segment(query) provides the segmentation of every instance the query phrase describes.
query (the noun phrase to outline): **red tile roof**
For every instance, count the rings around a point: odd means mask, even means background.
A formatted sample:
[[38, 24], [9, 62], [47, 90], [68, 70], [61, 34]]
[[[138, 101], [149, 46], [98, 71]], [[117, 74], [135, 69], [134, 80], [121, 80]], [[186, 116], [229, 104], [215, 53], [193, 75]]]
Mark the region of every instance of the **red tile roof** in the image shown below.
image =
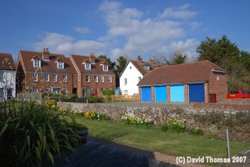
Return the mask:
[[[24, 70], [27, 72], [33, 72], [38, 68], [33, 67], [33, 64], [32, 59], [41, 60], [41, 71], [44, 72], [49, 72], [54, 73], [52, 72], [61, 73], [76, 73], [76, 72], [69, 58], [68, 57], [64, 57], [64, 55], [60, 54], [49, 53], [48, 55], [49, 57], [49, 61], [47, 60], [43, 60], [42, 56], [43, 54], [43, 52], [25, 51], [21, 50], [19, 53], [20, 58], [23, 60]], [[63, 60], [64, 64], [64, 69], [58, 69], [57, 66], [57, 60]]]
[[5, 53], [0, 53], [0, 70], [15, 70], [15, 65], [11, 54]]
[[106, 64], [106, 63], [105, 59], [96, 57], [94, 59], [93, 55], [91, 55], [91, 59], [96, 61], [93, 62], [92, 60], [91, 66], [91, 70], [85, 70], [85, 65], [82, 63], [86, 62], [84, 63], [90, 63], [89, 56], [73, 55], [70, 56], [76, 64], [81, 73], [88, 74], [102, 74], [115, 75], [113, 71], [114, 70], [109, 69], [108, 71], [103, 71], [103, 66], [100, 64]]
[[205, 60], [207, 61], [203, 61], [197, 62], [184, 64], [174, 65], [166, 65], [162, 67], [156, 69], [146, 74], [141, 81], [140, 81], [138, 85], [142, 86], [143, 85], [166, 84], [182, 83], [187, 82], [199, 82], [208, 81], [209, 77], [209, 75], [213, 72], [217, 72], [224, 73], [225, 75], [225, 71], [223, 69], [209, 61]]
[[[141, 61], [131, 60], [130, 62], [139, 70], [142, 75], [144, 75], [150, 71], [151, 70], [156, 69], [154, 68], [159, 67], [162, 65], [155, 63], [151, 62], [147, 62]], [[143, 66], [145, 65], [149, 65], [150, 66], [150, 70], [149, 71], [145, 70]]]

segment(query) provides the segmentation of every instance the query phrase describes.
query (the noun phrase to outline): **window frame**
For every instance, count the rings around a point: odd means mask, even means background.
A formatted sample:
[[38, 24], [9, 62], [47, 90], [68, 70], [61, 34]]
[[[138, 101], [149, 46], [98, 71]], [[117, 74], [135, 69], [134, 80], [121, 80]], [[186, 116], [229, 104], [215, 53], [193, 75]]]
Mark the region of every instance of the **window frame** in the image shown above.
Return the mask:
[[85, 80], [86, 82], [90, 82], [90, 75], [86, 75]]
[[41, 60], [33, 60], [33, 66], [34, 68], [38, 68], [41, 67]]
[[58, 77], [57, 74], [53, 74], [52, 76], [53, 82], [57, 82], [58, 81]]
[[98, 83], [99, 81], [98, 75], [95, 75], [94, 78], [95, 83]]
[[[103, 71], [108, 71], [109, 69], [108, 65], [105, 65], [104, 63], [103, 67]], [[106, 67], [106, 68], [105, 69], [105, 67]]]
[[[63, 74], [62, 77], [63, 82], [68, 82], [68, 74]], [[65, 78], [65, 76], [66, 76], [66, 77]]]
[[57, 68], [60, 69], [64, 69], [64, 62], [59, 62], [58, 60], [57, 64]]
[[85, 70], [91, 70], [91, 63], [85, 63]]
[[32, 81], [34, 82], [38, 82], [38, 73], [33, 73], [32, 76]]
[[[45, 82], [49, 82], [49, 75], [50, 74], [46, 73], [45, 72], [44, 77]], [[46, 78], [46, 76], [47, 76], [47, 77]]]

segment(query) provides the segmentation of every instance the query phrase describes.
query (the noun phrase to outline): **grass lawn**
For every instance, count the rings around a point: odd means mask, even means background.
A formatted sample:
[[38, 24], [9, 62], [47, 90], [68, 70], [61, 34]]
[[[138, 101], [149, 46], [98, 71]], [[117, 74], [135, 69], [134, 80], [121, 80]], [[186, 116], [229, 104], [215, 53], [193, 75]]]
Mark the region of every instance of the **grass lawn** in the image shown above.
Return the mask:
[[[145, 128], [147, 127], [138, 127], [124, 124], [123, 122], [119, 122], [103, 121], [86, 119], [82, 117], [76, 117], [76, 122], [83, 125], [87, 126], [89, 130], [89, 135], [91, 136], [103, 138], [118, 143], [147, 150], [152, 151], [156, 151], [172, 155], [193, 156], [191, 157], [199, 156], [203, 156], [222, 157], [226, 157], [226, 141], [217, 140], [209, 139], [204, 136], [196, 136], [185, 133], [180, 134], [172, 132], [163, 132], [157, 127]], [[250, 147], [250, 143], [244, 142], [230, 142], [231, 154], [232, 155], [238, 152], [247, 147]]]

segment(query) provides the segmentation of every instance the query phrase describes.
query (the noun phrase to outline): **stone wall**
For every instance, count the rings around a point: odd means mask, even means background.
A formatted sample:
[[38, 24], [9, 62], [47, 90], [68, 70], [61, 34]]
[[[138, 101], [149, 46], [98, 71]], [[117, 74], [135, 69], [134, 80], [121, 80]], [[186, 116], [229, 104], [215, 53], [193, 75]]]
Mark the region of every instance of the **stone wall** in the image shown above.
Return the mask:
[[208, 136], [216, 138], [225, 139], [225, 129], [228, 127], [231, 133], [231, 138], [235, 140], [239, 140], [250, 141], [250, 105], [238, 105], [216, 104], [193, 103], [189, 104], [178, 104], [150, 103], [101, 103], [97, 104], [75, 103], [67, 103], [59, 102], [58, 105], [61, 108], [80, 112], [91, 111], [104, 113], [108, 115], [115, 120], [120, 120], [123, 115], [131, 114], [141, 118], [150, 120], [156, 124], [164, 124], [167, 118], [185, 119], [188, 127], [193, 128], [197, 127], [202, 129]]

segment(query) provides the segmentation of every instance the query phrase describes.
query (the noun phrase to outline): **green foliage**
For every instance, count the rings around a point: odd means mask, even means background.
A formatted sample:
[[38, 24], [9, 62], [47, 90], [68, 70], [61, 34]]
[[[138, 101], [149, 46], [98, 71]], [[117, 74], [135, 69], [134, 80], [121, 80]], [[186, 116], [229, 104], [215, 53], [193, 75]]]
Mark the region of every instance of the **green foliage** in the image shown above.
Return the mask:
[[185, 132], [187, 130], [185, 120], [181, 120], [173, 119], [168, 118], [166, 122], [161, 128], [162, 132], [163, 131], [171, 130], [179, 133], [181, 132]]
[[118, 64], [116, 66], [116, 73], [118, 77], [121, 73], [122, 73], [125, 68], [127, 64], [127, 60], [128, 62], [127, 58], [126, 58], [122, 56], [120, 56], [117, 60]]
[[106, 96], [110, 96], [115, 94], [115, 91], [113, 90], [104, 90], [103, 89], [102, 94]]
[[202, 129], [198, 128], [192, 128], [194, 129], [190, 129], [189, 132], [189, 133], [193, 135], [200, 136], [204, 135], [204, 133]]
[[173, 65], [178, 64], [182, 64], [186, 62], [187, 58], [187, 55], [180, 53], [175, 53], [172, 58], [168, 61], [169, 60], [165, 59], [166, 63], [164, 64]]
[[89, 98], [89, 103], [101, 103], [105, 100], [101, 97], [95, 96], [91, 96], [93, 97]]
[[33, 102], [22, 102], [11, 101], [0, 103], [0, 114], [0, 159], [1, 165], [6, 166], [40, 166], [43, 160], [48, 159], [54, 165], [54, 155], [63, 155], [61, 154], [74, 149], [78, 144], [78, 136], [75, 128], [71, 125], [70, 125], [63, 119], [63, 115], [55, 110], [51, 110], [44, 106], [38, 105]]
[[116, 94], [115, 93], [115, 91], [113, 90], [103, 90], [102, 93], [106, 98], [106, 100], [108, 100], [110, 102], [112, 98], [112, 95]]
[[126, 124], [131, 125], [141, 126], [145, 126], [147, 127], [152, 126], [153, 122], [147, 119], [143, 119], [138, 117], [134, 115], [125, 115], [121, 117], [121, 120], [125, 122]]
[[220, 39], [217, 40], [212, 38], [206, 38], [206, 40], [202, 41], [200, 45], [198, 46], [197, 51], [199, 54], [198, 60], [209, 60], [219, 66], [226, 70], [226, 71], [229, 76], [229, 90], [231, 90], [250, 89], [250, 53], [249, 53], [245, 51], [240, 51], [236, 44], [231, 42], [224, 34]]

